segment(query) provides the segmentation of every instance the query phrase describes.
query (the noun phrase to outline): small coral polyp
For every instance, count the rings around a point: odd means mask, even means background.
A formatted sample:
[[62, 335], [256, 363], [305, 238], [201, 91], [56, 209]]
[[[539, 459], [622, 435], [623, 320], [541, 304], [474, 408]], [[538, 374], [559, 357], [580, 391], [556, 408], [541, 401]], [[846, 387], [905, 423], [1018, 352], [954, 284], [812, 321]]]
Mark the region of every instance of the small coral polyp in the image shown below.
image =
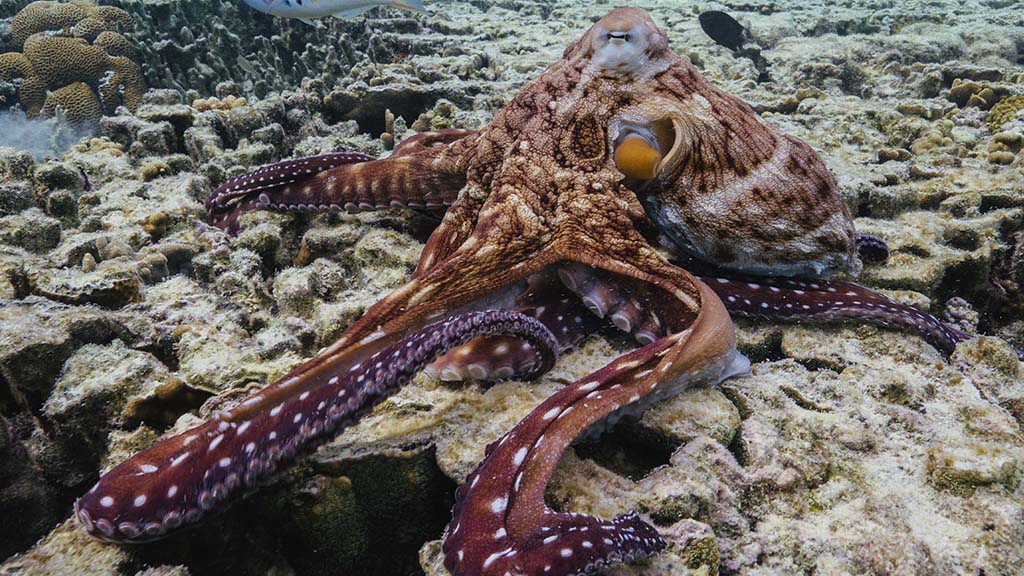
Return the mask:
[[19, 104], [29, 116], [43, 115], [52, 117], [59, 109], [72, 124], [89, 126], [95, 124], [104, 113], [111, 114], [122, 104], [135, 112], [145, 88], [140, 67], [136, 61], [138, 52], [135, 46], [116, 30], [132, 25], [132, 18], [127, 12], [119, 8], [82, 2], [67, 3], [40, 1], [28, 5], [13, 18], [11, 25], [11, 43], [22, 51], [0, 54], [0, 80], [19, 84]]

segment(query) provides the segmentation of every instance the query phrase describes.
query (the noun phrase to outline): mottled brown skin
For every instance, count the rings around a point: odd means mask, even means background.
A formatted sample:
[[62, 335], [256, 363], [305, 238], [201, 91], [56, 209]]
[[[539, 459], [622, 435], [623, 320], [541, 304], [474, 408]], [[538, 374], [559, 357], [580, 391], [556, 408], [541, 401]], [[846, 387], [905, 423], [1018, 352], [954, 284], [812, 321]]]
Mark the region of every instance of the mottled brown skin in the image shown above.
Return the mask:
[[[713, 383], [743, 370], [729, 317], [721, 301], [705, 284], [664, 258], [637, 229], [650, 217], [682, 247], [741, 269], [836, 270], [853, 262], [853, 227], [826, 168], [805, 144], [776, 132], [742, 102], [707, 85], [690, 63], [670, 51], [666, 37], [642, 10], [617, 9], [605, 16], [540, 76], [523, 87], [488, 127], [476, 133], [446, 132], [408, 140], [388, 159], [337, 158], [337, 166], [316, 173], [301, 159], [226, 183], [207, 202], [211, 220], [231, 229], [243, 212], [258, 207], [355, 210], [397, 205], [414, 206], [449, 205], [442, 222], [429, 239], [412, 280], [374, 305], [332, 345], [285, 377], [198, 429], [163, 441], [153, 454], [178, 455], [193, 449], [207, 461], [222, 456], [218, 430], [231, 431], [287, 411], [338, 374], [357, 373], [381, 350], [435, 319], [493, 303], [496, 295], [519, 293], [529, 277], [561, 278], [567, 288], [601, 316], [605, 292], [632, 295], [627, 326], [645, 346], [559, 392], [510, 432], [460, 492], [454, 521], [445, 544], [447, 566], [456, 574], [568, 574], [610, 561], [649, 555], [665, 546], [656, 532], [634, 516], [616, 519], [599, 542], [576, 538], [572, 549], [550, 548], [547, 533], [580, 535], [598, 519], [549, 511], [543, 503], [543, 490], [564, 448], [587, 427], [634, 404], [695, 383]], [[639, 182], [613, 155], [624, 138], [642, 136], [660, 161], [643, 172], [657, 177]], [[128, 474], [106, 479], [105, 487], [128, 502], [140, 484]], [[145, 480], [146, 490], [166, 492], [170, 477], [156, 464]], [[120, 518], [95, 506], [88, 510], [90, 522], [102, 519], [115, 526]]]

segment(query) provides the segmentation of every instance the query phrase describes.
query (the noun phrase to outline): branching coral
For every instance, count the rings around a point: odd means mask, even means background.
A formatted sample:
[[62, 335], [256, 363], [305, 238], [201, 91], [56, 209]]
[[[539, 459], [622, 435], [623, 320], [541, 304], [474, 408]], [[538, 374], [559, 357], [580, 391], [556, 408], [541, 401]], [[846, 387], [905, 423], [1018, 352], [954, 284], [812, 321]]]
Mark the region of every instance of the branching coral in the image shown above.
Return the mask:
[[[22, 52], [0, 53], [0, 79], [9, 82], [20, 80], [20, 104], [29, 115], [48, 114], [59, 108], [64, 110], [66, 118], [76, 123], [94, 123], [104, 112], [111, 113], [122, 104], [133, 110], [138, 108], [144, 88], [143, 75], [136, 61], [138, 49], [116, 30], [133, 24], [131, 16], [120, 8], [96, 5], [80, 1], [65, 3], [40, 1], [30, 4], [15, 16], [11, 25], [11, 44], [22, 47]], [[88, 91], [91, 97], [86, 99], [84, 91]]]

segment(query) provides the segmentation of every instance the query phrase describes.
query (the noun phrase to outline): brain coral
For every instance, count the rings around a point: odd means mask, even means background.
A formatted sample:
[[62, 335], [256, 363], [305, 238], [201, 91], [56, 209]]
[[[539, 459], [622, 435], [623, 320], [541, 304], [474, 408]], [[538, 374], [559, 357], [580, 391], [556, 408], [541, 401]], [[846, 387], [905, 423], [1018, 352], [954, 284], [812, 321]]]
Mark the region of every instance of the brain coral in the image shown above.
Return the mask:
[[46, 1], [37, 1], [28, 5], [14, 17], [11, 23], [11, 42], [15, 47], [19, 47], [34, 34], [47, 31], [61, 31], [79, 37], [91, 39], [104, 30], [114, 31], [118, 26], [129, 27], [133, 22], [130, 14], [119, 8], [108, 6], [99, 6], [86, 2], [65, 3]]
[[998, 103], [991, 108], [986, 119], [986, 122], [992, 134], [998, 132], [1005, 123], [1014, 119], [1020, 111], [1024, 110], [1024, 95], [1018, 95], [1001, 99]]
[[103, 31], [93, 41], [93, 45], [101, 48], [109, 55], [115, 57], [119, 56], [128, 58], [135, 61], [139, 60], [139, 51], [129, 40], [119, 33], [110, 31]]
[[141, 102], [144, 87], [141, 70], [137, 64], [129, 58], [119, 56], [112, 59], [114, 70], [113, 74], [99, 85], [99, 90], [104, 110], [108, 114], [113, 114], [117, 107], [122, 104], [134, 112]]
[[132, 25], [132, 16], [120, 8], [96, 5], [77, 0], [70, 3], [39, 1], [31, 3], [15, 16], [11, 24], [11, 43], [22, 47], [22, 51], [0, 54], [0, 80], [13, 83], [20, 79], [19, 96], [22, 108], [30, 115], [49, 114], [61, 108], [66, 118], [76, 123], [92, 123], [100, 117], [105, 109], [110, 114], [121, 104], [135, 111], [145, 89], [141, 68], [136, 62], [140, 51], [115, 29]]
[[55, 115], [58, 109], [62, 111], [65, 117], [73, 125], [93, 125], [102, 115], [99, 101], [88, 85], [81, 82], [75, 82], [50, 93], [46, 98], [42, 113], [49, 116]]
[[83, 39], [34, 35], [25, 42], [23, 53], [31, 63], [33, 73], [44, 81], [50, 89], [55, 89], [77, 81], [95, 83], [112, 67], [111, 59], [100, 47], [91, 45]]
[[79, 38], [83, 38], [92, 41], [101, 33], [108, 30], [108, 25], [103, 21], [94, 17], [87, 17], [75, 24], [71, 31], [72, 36]]
[[32, 69], [29, 60], [21, 53], [12, 52], [8, 53], [0, 54], [0, 80], [10, 82], [18, 78], [23, 78], [30, 75]]
[[47, 90], [45, 82], [35, 76], [29, 76], [23, 80], [20, 87], [19, 96], [22, 107], [28, 116], [33, 116], [39, 114], [42, 110], [46, 97]]
[[75, 4], [61, 4], [45, 1], [37, 1], [28, 5], [13, 18], [10, 29], [12, 45], [19, 48], [32, 34], [48, 30], [59, 30], [72, 25], [84, 18], [83, 8]]

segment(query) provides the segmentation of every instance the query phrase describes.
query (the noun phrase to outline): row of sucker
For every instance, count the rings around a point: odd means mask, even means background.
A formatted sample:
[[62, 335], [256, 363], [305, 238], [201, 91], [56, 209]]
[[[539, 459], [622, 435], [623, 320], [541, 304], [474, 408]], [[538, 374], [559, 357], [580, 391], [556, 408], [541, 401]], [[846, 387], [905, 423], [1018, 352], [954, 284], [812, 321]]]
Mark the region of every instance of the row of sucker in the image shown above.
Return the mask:
[[[469, 379], [492, 381], [507, 379], [532, 370], [536, 361], [536, 355], [529, 343], [509, 336], [497, 336], [478, 339], [450, 351], [425, 369], [427, 373], [444, 381], [457, 381]], [[532, 276], [515, 300], [514, 310], [537, 319], [548, 328], [557, 340], [559, 354], [567, 352], [600, 327], [601, 320], [588, 312], [581, 304], [580, 299], [563, 285], [554, 274], [545, 272]]]
[[642, 345], [647, 345], [666, 335], [666, 330], [656, 310], [647, 309], [633, 296], [619, 288], [602, 273], [588, 266], [572, 263], [559, 267], [558, 274], [565, 286], [580, 297], [584, 305], [591, 313], [600, 318], [607, 318], [621, 331], [631, 334]]

